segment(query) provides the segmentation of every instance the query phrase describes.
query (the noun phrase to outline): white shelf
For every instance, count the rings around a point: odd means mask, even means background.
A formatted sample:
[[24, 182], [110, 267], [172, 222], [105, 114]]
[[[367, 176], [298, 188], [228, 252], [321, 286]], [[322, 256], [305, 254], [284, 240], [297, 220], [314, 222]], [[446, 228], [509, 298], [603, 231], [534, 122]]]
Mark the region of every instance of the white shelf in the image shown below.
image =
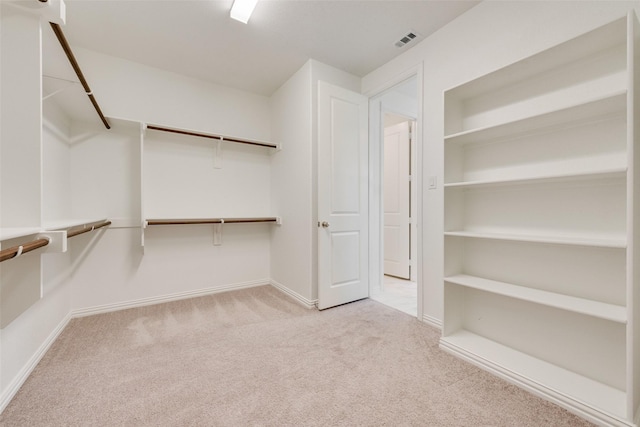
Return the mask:
[[48, 231], [61, 230], [101, 221], [106, 221], [106, 218], [100, 218], [96, 219], [80, 219], [58, 220], [45, 221], [41, 227], [28, 227], [0, 228], [0, 241], [8, 240], [32, 235]]
[[600, 238], [585, 238], [561, 236], [542, 236], [528, 235], [508, 234], [465, 231], [447, 231], [443, 235], [458, 237], [486, 239], [538, 243], [582, 246], [625, 249], [627, 246], [625, 239], [612, 238], [608, 239]]
[[549, 112], [502, 124], [473, 129], [445, 136], [445, 143], [463, 145], [471, 143], [478, 143], [529, 134], [537, 131], [548, 130], [555, 128], [568, 128], [578, 124], [623, 114], [626, 112], [627, 90], [617, 92], [605, 97], [593, 100], [578, 105]]
[[596, 179], [625, 178], [627, 170], [626, 167], [617, 168], [604, 170], [596, 170], [589, 172], [554, 174], [550, 174], [526, 177], [489, 180], [467, 181], [447, 183], [443, 184], [445, 188], [469, 188], [473, 187], [477, 188], [502, 185], [507, 185], [533, 183], [549, 183], [577, 181]]
[[108, 218], [97, 218], [93, 219], [76, 219], [60, 220], [56, 220], [44, 221], [42, 229], [49, 230], [57, 230], [66, 229], [83, 225], [93, 223], [100, 221], [106, 221]]
[[530, 389], [534, 389], [546, 395], [570, 404], [578, 403], [602, 410], [621, 418], [626, 418], [626, 394], [622, 391], [510, 348], [465, 330], [460, 330], [452, 334], [441, 338], [440, 345], [442, 349], [461, 357]]
[[11, 228], [0, 228], [0, 240], [2, 241], [17, 238], [23, 237], [31, 235], [36, 234], [42, 231], [42, 227], [15, 227]]
[[458, 98], [473, 97], [509, 86], [524, 80], [535, 78], [540, 75], [582, 59], [597, 56], [604, 51], [609, 50], [625, 42], [627, 27], [627, 18], [623, 17], [598, 28], [540, 52], [524, 60], [519, 61], [490, 73], [457, 86], [448, 90]]
[[461, 274], [448, 277], [444, 277], [446, 282], [462, 286], [526, 301], [547, 306], [604, 319], [623, 324], [627, 324], [627, 311], [625, 307], [555, 293], [507, 283]]

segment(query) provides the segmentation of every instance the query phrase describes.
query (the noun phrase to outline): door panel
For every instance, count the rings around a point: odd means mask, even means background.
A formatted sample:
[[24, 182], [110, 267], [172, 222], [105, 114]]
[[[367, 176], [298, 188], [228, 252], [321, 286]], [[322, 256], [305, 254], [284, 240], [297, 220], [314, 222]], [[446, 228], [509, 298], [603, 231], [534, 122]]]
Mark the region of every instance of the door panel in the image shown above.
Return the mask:
[[318, 90], [318, 295], [318, 309], [324, 309], [368, 297], [368, 136], [367, 132], [368, 112], [368, 102], [365, 96], [319, 81]]
[[384, 274], [390, 275], [406, 279], [410, 279], [410, 147], [409, 122], [403, 122], [396, 125], [385, 128], [384, 148]]

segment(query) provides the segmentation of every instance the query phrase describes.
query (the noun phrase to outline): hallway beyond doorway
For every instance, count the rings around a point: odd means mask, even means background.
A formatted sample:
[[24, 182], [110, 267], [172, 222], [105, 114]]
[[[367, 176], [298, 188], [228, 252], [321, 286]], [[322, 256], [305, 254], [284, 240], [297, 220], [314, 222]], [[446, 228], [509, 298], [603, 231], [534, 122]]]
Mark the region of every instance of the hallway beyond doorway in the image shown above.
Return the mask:
[[417, 316], [417, 283], [415, 282], [385, 275], [383, 281], [384, 292], [379, 289], [371, 289], [370, 298], [383, 304], [404, 312], [413, 316]]

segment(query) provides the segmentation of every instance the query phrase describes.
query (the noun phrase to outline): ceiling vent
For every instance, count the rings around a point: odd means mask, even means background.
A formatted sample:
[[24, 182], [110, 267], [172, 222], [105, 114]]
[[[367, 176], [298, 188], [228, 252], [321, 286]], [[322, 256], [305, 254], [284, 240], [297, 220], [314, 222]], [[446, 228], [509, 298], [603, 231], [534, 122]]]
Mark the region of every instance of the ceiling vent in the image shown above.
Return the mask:
[[411, 42], [417, 38], [417, 34], [414, 32], [409, 32], [400, 39], [395, 44], [396, 47], [400, 48]]

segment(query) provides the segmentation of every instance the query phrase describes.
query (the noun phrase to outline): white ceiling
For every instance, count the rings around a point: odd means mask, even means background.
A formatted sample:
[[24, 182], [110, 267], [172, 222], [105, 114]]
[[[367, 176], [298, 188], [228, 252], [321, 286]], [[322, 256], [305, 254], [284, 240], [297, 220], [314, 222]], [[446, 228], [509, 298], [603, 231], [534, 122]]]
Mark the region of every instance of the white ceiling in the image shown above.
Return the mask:
[[[388, 0], [354, 1], [350, 0], [260, 0], [247, 26], [229, 18], [231, 0], [67, 0], [67, 24], [62, 28], [71, 46], [79, 46], [207, 81], [269, 96], [310, 58], [320, 61], [362, 77], [395, 57], [475, 5], [478, 1]], [[420, 40], [402, 48], [396, 48], [393, 44], [409, 31], [418, 32]]]

